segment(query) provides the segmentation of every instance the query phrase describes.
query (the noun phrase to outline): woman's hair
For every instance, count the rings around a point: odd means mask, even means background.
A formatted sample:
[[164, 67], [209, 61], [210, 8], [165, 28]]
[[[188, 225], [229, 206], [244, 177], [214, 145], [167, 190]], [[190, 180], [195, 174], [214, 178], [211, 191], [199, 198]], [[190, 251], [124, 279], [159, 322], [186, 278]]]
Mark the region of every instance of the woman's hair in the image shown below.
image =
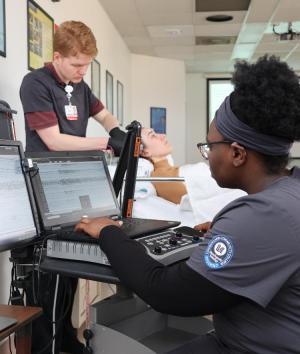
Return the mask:
[[[231, 98], [231, 106], [232, 110], [239, 119], [257, 131], [265, 134], [285, 138], [292, 142], [300, 139], [300, 90], [299, 79], [292, 69], [285, 63], [280, 61], [278, 57], [266, 55], [258, 59], [257, 63], [251, 64], [244, 61], [236, 63], [232, 81], [235, 88]], [[276, 172], [285, 167], [288, 161], [288, 156], [273, 156], [261, 155], [269, 172]]]
[[83, 23], [78, 21], [66, 21], [61, 24], [54, 33], [53, 49], [58, 52], [62, 55], [66, 57], [71, 56], [75, 56], [80, 53], [94, 57], [96, 56], [98, 51], [95, 37], [90, 28]]

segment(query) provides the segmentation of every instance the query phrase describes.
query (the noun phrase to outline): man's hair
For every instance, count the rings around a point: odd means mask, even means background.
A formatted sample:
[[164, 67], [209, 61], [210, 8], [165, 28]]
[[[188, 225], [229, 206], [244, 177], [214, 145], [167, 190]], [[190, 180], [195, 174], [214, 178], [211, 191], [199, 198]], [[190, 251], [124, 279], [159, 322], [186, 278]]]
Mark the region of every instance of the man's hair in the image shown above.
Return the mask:
[[71, 56], [75, 56], [80, 53], [90, 56], [94, 58], [98, 53], [95, 37], [90, 28], [83, 23], [78, 21], [66, 21], [61, 24], [55, 32], [54, 36], [53, 49], [61, 54], [61, 55], [66, 57]]
[[[232, 110], [239, 119], [257, 131], [265, 134], [285, 138], [292, 142], [300, 139], [300, 90], [299, 79], [295, 73], [285, 62], [281, 62], [278, 57], [265, 55], [257, 60], [253, 65], [243, 61], [236, 63], [232, 81], [235, 88], [231, 98], [231, 104]], [[285, 167], [288, 161], [288, 156], [273, 156], [261, 155], [269, 172], [275, 172]]]

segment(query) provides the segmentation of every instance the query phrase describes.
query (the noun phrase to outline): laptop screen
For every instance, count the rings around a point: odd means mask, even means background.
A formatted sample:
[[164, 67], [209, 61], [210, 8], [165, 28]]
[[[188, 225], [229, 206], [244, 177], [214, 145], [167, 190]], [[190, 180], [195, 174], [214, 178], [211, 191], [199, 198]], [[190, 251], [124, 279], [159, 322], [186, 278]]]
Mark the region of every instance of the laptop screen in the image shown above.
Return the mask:
[[26, 177], [23, 172], [22, 167], [21, 155], [20, 155], [22, 148], [20, 143], [16, 142], [8, 143], [4, 145], [0, 140], [0, 191], [1, 195], [0, 202], [1, 213], [0, 220], [1, 225], [0, 232], [0, 251], [11, 249], [23, 245], [27, 241], [32, 240], [37, 234], [37, 232], [33, 215], [28, 186], [26, 182]]
[[68, 156], [63, 156], [63, 153], [47, 152], [47, 156], [35, 157], [31, 157], [33, 161], [37, 164], [38, 170], [37, 176], [33, 178], [35, 191], [40, 212], [45, 229], [55, 226], [64, 226], [73, 225], [78, 222], [82, 216], [95, 217], [115, 215], [119, 215], [120, 211], [112, 186], [109, 174], [103, 154], [99, 152], [90, 152], [90, 155], [79, 152], [65, 153]]

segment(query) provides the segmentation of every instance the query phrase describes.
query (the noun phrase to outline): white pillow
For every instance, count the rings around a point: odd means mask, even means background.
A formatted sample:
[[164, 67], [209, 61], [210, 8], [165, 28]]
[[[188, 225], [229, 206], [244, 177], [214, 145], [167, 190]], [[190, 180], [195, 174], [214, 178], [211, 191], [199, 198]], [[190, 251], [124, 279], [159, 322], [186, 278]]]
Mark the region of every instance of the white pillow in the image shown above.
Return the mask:
[[[152, 183], [148, 181], [137, 181], [136, 184], [135, 189], [135, 193], [134, 198], [137, 199], [143, 199], [148, 197], [149, 196], [155, 196], [157, 195], [156, 190]], [[137, 177], [150, 177], [151, 173], [153, 170], [153, 164], [148, 160], [143, 158], [139, 158], [137, 172]], [[112, 180], [116, 169], [117, 165], [109, 165], [108, 167]]]
[[152, 162], [151, 162], [147, 159], [143, 158], [139, 158], [138, 162], [137, 175], [139, 177], [149, 177], [154, 168]]

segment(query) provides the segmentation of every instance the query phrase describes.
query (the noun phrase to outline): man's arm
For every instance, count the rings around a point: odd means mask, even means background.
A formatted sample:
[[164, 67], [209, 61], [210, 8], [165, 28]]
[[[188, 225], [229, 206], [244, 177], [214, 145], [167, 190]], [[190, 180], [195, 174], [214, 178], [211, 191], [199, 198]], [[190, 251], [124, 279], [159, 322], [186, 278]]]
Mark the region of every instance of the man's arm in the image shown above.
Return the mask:
[[92, 117], [97, 121], [104, 127], [107, 132], [109, 132], [114, 128], [119, 127], [119, 123], [116, 117], [111, 114], [106, 108], [103, 109], [95, 115]]
[[104, 108], [100, 112], [93, 116], [106, 130], [108, 132], [109, 132], [110, 137], [108, 141], [108, 146], [112, 148], [116, 156], [119, 156], [122, 150], [125, 141], [126, 133], [122, 131], [119, 127], [119, 123], [116, 117], [111, 114], [108, 110]]
[[54, 151], [75, 151], [84, 150], [82, 151], [91, 150], [104, 150], [107, 148], [108, 138], [104, 137], [79, 137], [71, 135], [65, 134], [60, 133], [58, 125], [55, 125], [50, 127], [42, 129], [37, 129], [36, 131], [41, 139], [45, 143], [49, 150]]

